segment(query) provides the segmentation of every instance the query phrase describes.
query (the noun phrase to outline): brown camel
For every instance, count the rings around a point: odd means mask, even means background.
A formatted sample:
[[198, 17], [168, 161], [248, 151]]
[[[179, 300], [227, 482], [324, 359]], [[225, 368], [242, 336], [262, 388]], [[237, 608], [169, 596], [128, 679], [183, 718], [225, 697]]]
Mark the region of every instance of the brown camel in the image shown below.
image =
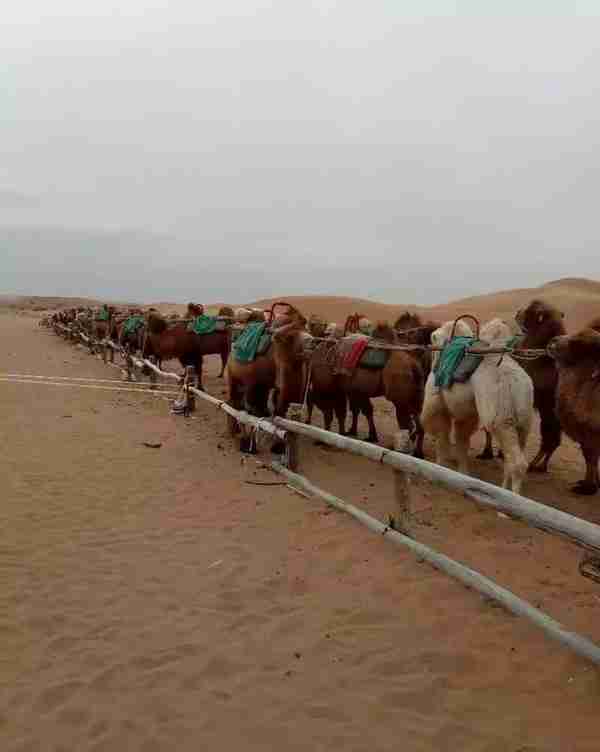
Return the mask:
[[[358, 413], [363, 412], [369, 424], [368, 441], [378, 443], [378, 436], [373, 417], [373, 409], [371, 399], [382, 396], [394, 404], [397, 422], [399, 429], [407, 429], [414, 433], [416, 440], [414, 456], [422, 458], [424, 434], [420, 421], [420, 413], [423, 405], [425, 380], [423, 369], [418, 357], [411, 352], [397, 351], [389, 351], [386, 364], [382, 369], [363, 368], [359, 366], [349, 373], [344, 375], [342, 380], [344, 391], [347, 393], [352, 414], [352, 424], [348, 435], [357, 436]], [[392, 344], [399, 344], [398, 336], [389, 324], [380, 321], [373, 330], [373, 339]]]
[[314, 343], [310, 356], [310, 382], [307, 397], [307, 424], [311, 425], [313, 412], [315, 406], [323, 413], [325, 430], [331, 430], [334, 414], [337, 420], [339, 433], [344, 435], [347, 410], [347, 397], [342, 386], [342, 377], [336, 370], [337, 338], [332, 337], [325, 340], [327, 329], [327, 323], [313, 314], [309, 319], [308, 328], [310, 335], [321, 340]]
[[[549, 461], [561, 442], [561, 425], [555, 409], [558, 375], [556, 365], [553, 359], [548, 355], [532, 360], [520, 361], [520, 364], [530, 377], [534, 385], [534, 404], [540, 415], [541, 447], [529, 467], [529, 472], [547, 472]], [[540, 300], [534, 300], [525, 308], [517, 312], [515, 319], [524, 335], [518, 344], [521, 349], [545, 349], [554, 337], [566, 335], [563, 320], [564, 314], [551, 305]]]
[[[570, 337], [565, 335], [555, 338], [550, 344], [548, 348], [558, 367], [557, 411], [562, 429], [575, 441], [580, 445], [586, 465], [586, 474], [584, 479], [576, 483], [572, 489], [574, 493], [582, 495], [594, 495], [600, 488], [600, 481], [598, 464], [600, 457], [600, 330], [589, 327]], [[593, 322], [596, 327], [599, 321]]]
[[[442, 323], [430, 321], [424, 322], [417, 313], [404, 312], [396, 321], [393, 327], [397, 334], [400, 342], [404, 344], [417, 345], [425, 347], [431, 345], [431, 334], [439, 328]], [[415, 354], [419, 359], [423, 368], [425, 380], [429, 374], [432, 364], [432, 354], [430, 350], [416, 350]]]
[[[257, 356], [251, 363], [240, 363], [232, 351], [227, 364], [227, 377], [229, 388], [229, 404], [239, 410], [244, 409], [260, 418], [269, 415], [268, 402], [270, 391], [274, 390], [275, 414], [283, 415], [290, 403], [295, 401], [302, 402], [302, 392], [305, 382], [304, 368], [298, 368], [300, 357], [300, 342], [306, 323], [301, 313], [291, 306], [286, 306], [286, 317], [278, 317], [281, 327], [274, 329], [271, 345], [266, 353]], [[229, 424], [232, 434], [238, 429], [233, 419]], [[258, 313], [253, 317], [260, 320], [262, 312]], [[268, 319], [273, 322], [273, 311]]]
[[178, 322], [171, 325], [157, 313], [151, 313], [148, 317], [142, 352], [143, 358], [154, 357], [160, 364], [163, 360], [178, 359], [183, 367], [193, 366], [196, 370], [198, 387], [203, 390], [202, 377], [203, 355], [220, 354], [222, 363], [221, 377], [223, 376], [230, 350], [230, 339], [228, 331], [216, 331], [210, 334], [199, 335], [188, 330], [186, 321]]

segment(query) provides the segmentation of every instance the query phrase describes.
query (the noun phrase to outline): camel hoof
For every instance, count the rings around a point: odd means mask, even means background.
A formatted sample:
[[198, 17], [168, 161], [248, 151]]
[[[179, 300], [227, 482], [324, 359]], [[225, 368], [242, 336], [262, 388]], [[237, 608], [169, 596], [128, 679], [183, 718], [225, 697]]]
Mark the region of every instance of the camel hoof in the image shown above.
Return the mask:
[[493, 451], [486, 449], [484, 449], [480, 454], [476, 455], [476, 459], [481, 460], [493, 460], [494, 456]]
[[598, 490], [597, 484], [588, 482], [584, 480], [577, 482], [573, 487], [572, 485], [571, 490], [574, 494], [587, 496], [591, 496], [596, 494]]
[[546, 466], [542, 465], [530, 465], [528, 469], [529, 474], [530, 473], [536, 473], [543, 474], [548, 472], [548, 470]]

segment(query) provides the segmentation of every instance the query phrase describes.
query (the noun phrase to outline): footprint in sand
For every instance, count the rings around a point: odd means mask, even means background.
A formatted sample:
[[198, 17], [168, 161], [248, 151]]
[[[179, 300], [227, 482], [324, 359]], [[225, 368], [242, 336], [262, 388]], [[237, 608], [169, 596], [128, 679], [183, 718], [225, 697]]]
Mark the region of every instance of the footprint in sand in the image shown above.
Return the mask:
[[72, 681], [56, 685], [44, 690], [38, 699], [34, 704], [34, 709], [42, 715], [51, 713], [69, 700], [81, 689], [83, 683], [76, 681]]
[[58, 716], [58, 721], [61, 723], [78, 728], [84, 727], [89, 723], [90, 717], [90, 712], [88, 709], [80, 707], [72, 707], [63, 709]]

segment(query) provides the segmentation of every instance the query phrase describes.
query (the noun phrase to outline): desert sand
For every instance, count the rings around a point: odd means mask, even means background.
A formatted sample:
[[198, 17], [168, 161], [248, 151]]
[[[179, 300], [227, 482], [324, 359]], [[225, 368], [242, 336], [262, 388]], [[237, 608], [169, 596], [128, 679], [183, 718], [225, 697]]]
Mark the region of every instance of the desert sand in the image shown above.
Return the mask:
[[[362, 750], [597, 751], [599, 672], [521, 619], [517, 619], [407, 553], [390, 546], [349, 519], [280, 485], [253, 485], [281, 480], [238, 452], [227, 435], [224, 416], [201, 403], [190, 420], [168, 414], [168, 401], [156, 396], [63, 387], [0, 383], [0, 511], [1, 641], [0, 749], [21, 752], [87, 750]], [[577, 573], [580, 552], [567, 543], [481, 509], [452, 492], [415, 481], [415, 537], [481, 571], [572, 628], [600, 642], [599, 587]], [[0, 372], [120, 380], [119, 372], [39, 327], [28, 301], [0, 314]], [[303, 444], [302, 472], [313, 481], [382, 519], [393, 511], [391, 471], [351, 455]], [[527, 478], [524, 494], [600, 524], [598, 500], [573, 497], [567, 487], [581, 476], [582, 463], [577, 449], [566, 439], [546, 478]], [[600, 292], [569, 281], [546, 292], [564, 301], [569, 327], [594, 314]], [[511, 311], [532, 297], [530, 290], [431, 310], [431, 315], [474, 312], [481, 316]], [[305, 307], [339, 321], [338, 299], [303, 299]], [[500, 464], [473, 461], [474, 474], [496, 483], [501, 476]], [[214, 395], [224, 393], [216, 359], [208, 359], [207, 389]], [[376, 417], [387, 442], [393, 429], [390, 407], [381, 402]], [[344, 310], [359, 308], [374, 319], [380, 315], [351, 300]], [[145, 447], [144, 441], [161, 442], [159, 449]]]

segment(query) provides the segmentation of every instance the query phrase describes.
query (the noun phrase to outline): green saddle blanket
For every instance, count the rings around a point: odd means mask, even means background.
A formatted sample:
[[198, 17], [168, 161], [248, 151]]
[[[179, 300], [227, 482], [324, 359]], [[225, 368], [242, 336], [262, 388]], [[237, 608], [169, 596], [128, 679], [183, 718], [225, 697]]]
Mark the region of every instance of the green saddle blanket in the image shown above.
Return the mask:
[[467, 381], [481, 363], [483, 356], [466, 352], [477, 340], [472, 337], [455, 337], [444, 346], [434, 370], [435, 378], [435, 385], [440, 388], [450, 388], [455, 382], [462, 383]]
[[237, 337], [233, 345], [233, 355], [238, 362], [247, 363], [254, 361], [257, 356], [262, 355], [269, 349], [271, 342], [271, 337], [264, 322], [250, 322]]
[[366, 349], [359, 362], [360, 367], [372, 369], [383, 369], [387, 363], [389, 351], [369, 347]]
[[188, 326], [188, 330], [196, 334], [201, 335], [210, 334], [216, 331], [217, 325], [217, 316], [202, 315], [195, 318]]
[[127, 318], [123, 325], [122, 332], [123, 336], [133, 335], [138, 329], [144, 326], [145, 321], [143, 315], [134, 315]]

